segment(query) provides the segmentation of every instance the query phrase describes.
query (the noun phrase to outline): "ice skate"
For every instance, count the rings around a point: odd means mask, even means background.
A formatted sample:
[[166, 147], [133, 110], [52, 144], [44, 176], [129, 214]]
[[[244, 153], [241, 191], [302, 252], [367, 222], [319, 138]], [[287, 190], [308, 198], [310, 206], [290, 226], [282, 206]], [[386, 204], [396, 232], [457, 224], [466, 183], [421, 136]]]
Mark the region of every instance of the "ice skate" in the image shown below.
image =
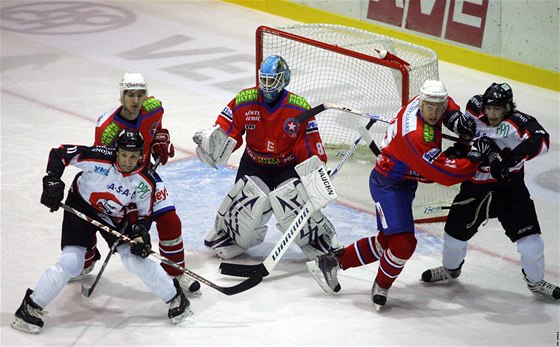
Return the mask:
[[340, 291], [341, 287], [338, 281], [337, 274], [338, 270], [340, 270], [339, 260], [339, 256], [343, 254], [344, 250], [343, 248], [327, 254], [318, 256], [316, 260], [307, 262], [308, 269], [317, 282], [326, 293], [333, 294]]
[[372, 302], [374, 303], [375, 309], [379, 312], [386, 303], [389, 288], [384, 288], [378, 285], [375, 281], [374, 284], [372, 288], [371, 297]]
[[454, 269], [447, 269], [442, 266], [426, 270], [421, 276], [421, 280], [425, 282], [432, 283], [441, 281], [445, 281], [458, 278], [461, 273], [461, 269], [464, 262], [463, 261], [458, 268]]
[[35, 303], [30, 296], [34, 291], [30, 289], [27, 289], [26, 294], [20, 306], [14, 315], [15, 319], [11, 322], [11, 326], [16, 329], [25, 332], [33, 334], [39, 333], [44, 324], [42, 317], [46, 315], [47, 312], [43, 310], [40, 306]]
[[523, 274], [529, 290], [534, 293], [541, 296], [551, 299], [556, 300], [560, 300], [560, 287], [554, 285], [544, 280], [537, 282], [532, 282], [528, 281], [525, 275], [525, 273], [523, 270]]
[[190, 302], [186, 297], [177, 279], [173, 279], [174, 285], [177, 290], [177, 294], [168, 302], [170, 305], [168, 313], [168, 317], [174, 325], [180, 324], [184, 322], [186, 318], [193, 315], [193, 313], [190, 308]]

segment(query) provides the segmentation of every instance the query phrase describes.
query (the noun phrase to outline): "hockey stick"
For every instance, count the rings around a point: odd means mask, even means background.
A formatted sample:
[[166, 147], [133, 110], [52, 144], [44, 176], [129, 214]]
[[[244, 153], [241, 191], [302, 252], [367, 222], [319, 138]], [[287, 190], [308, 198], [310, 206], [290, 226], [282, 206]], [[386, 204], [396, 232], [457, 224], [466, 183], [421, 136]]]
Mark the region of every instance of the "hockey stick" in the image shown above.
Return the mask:
[[[300, 123], [312, 117], [325, 110], [330, 109], [334, 109], [350, 113], [364, 117], [368, 118], [371, 120], [379, 121], [385, 123], [391, 123], [392, 119], [378, 115], [368, 113], [352, 108], [344, 106], [337, 105], [332, 103], [324, 103], [302, 113], [295, 118], [296, 122]], [[442, 137], [449, 140], [456, 142], [469, 144], [457, 137], [450, 135], [442, 133]]]
[[[220, 286], [195, 273], [192, 271], [179, 265], [167, 258], [151, 250], [150, 255], [151, 256], [170, 266], [203, 283], [210, 287], [227, 295], [233, 295], [247, 290], [257, 285], [262, 281], [262, 277], [251, 277], [236, 285], [229, 287]], [[111, 234], [123, 241], [130, 244], [135, 244], [136, 242], [128, 237], [88, 216], [85, 214], [61, 202], [59, 205], [66, 211], [73, 214], [82, 219], [92, 224], [101, 230]]]
[[[118, 245], [121, 239], [117, 239], [112, 245], [93, 283], [89, 288], [82, 284], [81, 292], [82, 296], [86, 297], [90, 297], [101, 277], [110, 259], [115, 252]], [[128, 220], [126, 220], [121, 228], [120, 232], [123, 233], [126, 228], [128, 224]]]
[[[306, 224], [314, 211], [310, 200], [304, 204], [302, 209], [294, 219], [287, 229], [282, 238], [277, 242], [272, 251], [262, 263], [253, 265], [249, 265], [229, 263], [221, 263], [219, 267], [220, 273], [231, 276], [246, 277], [251, 277], [256, 276], [259, 278], [266, 277], [275, 268], [279, 261], [286, 252], [291, 243], [295, 240], [295, 235], [297, 235]], [[344, 155], [335, 168], [329, 173], [329, 178], [332, 179], [337, 175], [341, 168], [355, 150], [362, 139], [361, 135], [354, 142]], [[368, 125], [368, 129], [376, 122], [372, 120]]]

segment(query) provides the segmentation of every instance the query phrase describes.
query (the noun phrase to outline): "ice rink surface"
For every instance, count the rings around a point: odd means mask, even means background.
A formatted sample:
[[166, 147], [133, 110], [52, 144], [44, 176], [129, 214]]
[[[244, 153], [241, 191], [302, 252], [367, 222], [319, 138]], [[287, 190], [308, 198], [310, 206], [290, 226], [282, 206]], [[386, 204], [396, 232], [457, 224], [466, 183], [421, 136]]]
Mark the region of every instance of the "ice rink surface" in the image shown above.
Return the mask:
[[[203, 297], [191, 299], [193, 314], [183, 326], [173, 326], [166, 317], [168, 307], [149, 292], [137, 278], [125, 271], [117, 256], [112, 259], [92, 297], [85, 299], [80, 296], [80, 283], [69, 284], [47, 308], [44, 331], [34, 337], [8, 327], [27, 287], [33, 288], [41, 273], [58, 260], [62, 212], [51, 213], [38, 202], [49, 149], [61, 143], [92, 144], [96, 118], [118, 103], [118, 82], [124, 72], [142, 72], [149, 83], [149, 94], [161, 99], [165, 108], [164, 126], [170, 129], [178, 155], [160, 170], [182, 218], [188, 268], [221, 285], [235, 285], [239, 280], [216, 273], [220, 261], [201, 243], [225, 194], [232, 185], [239, 154], [235, 152], [226, 168], [216, 171], [202, 165], [194, 155], [193, 133], [212, 125], [216, 116], [237, 91], [254, 84], [254, 31], [259, 25], [278, 26], [294, 23], [288, 20], [217, 1], [52, 1], [1, 1], [1, 280], [0, 345], [5, 346], [90, 346], [257, 345], [494, 346], [558, 346], [560, 305], [534, 297], [524, 284], [515, 247], [505, 236], [496, 220], [492, 220], [471, 241], [462, 276], [452, 284], [428, 285], [419, 282], [420, 274], [427, 268], [440, 265], [443, 223], [417, 225], [418, 249], [390, 291], [385, 312], [375, 312], [369, 296], [378, 263], [340, 273], [342, 291], [336, 296], [326, 296], [305, 269], [305, 260], [298, 248], [293, 245], [273, 273], [254, 289], [229, 297], [203, 285]], [[509, 80], [519, 109], [536, 117], [551, 135], [550, 153], [526, 164], [526, 180], [536, 204], [545, 243], [547, 281], [560, 283], [559, 236], [559, 93]], [[344, 245], [375, 232], [375, 221], [367, 187], [367, 172], [356, 172], [351, 165], [342, 169], [337, 189], [342, 202], [329, 205], [325, 212], [333, 222]], [[463, 107], [470, 96], [482, 92], [494, 81], [503, 82], [503, 78], [440, 62], [440, 74], [454, 99]], [[243, 263], [259, 263], [281, 236], [271, 221], [266, 241], [237, 260]], [[63, 178], [68, 186], [77, 170], [68, 167]], [[108, 247], [100, 242], [99, 246], [104, 258]], [[94, 275], [84, 281], [90, 286]]]

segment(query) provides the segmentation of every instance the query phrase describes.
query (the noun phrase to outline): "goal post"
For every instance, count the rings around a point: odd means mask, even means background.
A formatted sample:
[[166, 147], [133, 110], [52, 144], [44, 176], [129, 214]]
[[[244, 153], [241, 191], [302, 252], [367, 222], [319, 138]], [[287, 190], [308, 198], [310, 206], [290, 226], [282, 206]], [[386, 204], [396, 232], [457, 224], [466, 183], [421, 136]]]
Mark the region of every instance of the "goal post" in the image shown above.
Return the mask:
[[[272, 54], [280, 55], [286, 60], [292, 72], [292, 77], [287, 89], [306, 98], [312, 107], [325, 103], [332, 103], [357, 109], [391, 118], [414, 96], [418, 94], [421, 86], [426, 79], [439, 79], [437, 54], [428, 48], [363, 30], [339, 25], [323, 24], [298, 24], [276, 28], [261, 26], [256, 29], [256, 76], [258, 84], [258, 70], [263, 59]], [[359, 135], [358, 129], [366, 126], [368, 119], [336, 110], [325, 110], [316, 117], [329, 160], [333, 160], [347, 149]], [[442, 221], [446, 218], [448, 210], [440, 207], [450, 205], [458, 187], [446, 187], [435, 184], [420, 184], [413, 207], [416, 222]], [[362, 190], [366, 187], [369, 173], [375, 162], [375, 157], [366, 145], [360, 144], [353, 156], [353, 162], [356, 166], [351, 175], [361, 175], [352, 182], [360, 182], [356, 188]], [[368, 131], [376, 143], [380, 145], [388, 125], [378, 122]], [[344, 181], [343, 174], [337, 182]]]

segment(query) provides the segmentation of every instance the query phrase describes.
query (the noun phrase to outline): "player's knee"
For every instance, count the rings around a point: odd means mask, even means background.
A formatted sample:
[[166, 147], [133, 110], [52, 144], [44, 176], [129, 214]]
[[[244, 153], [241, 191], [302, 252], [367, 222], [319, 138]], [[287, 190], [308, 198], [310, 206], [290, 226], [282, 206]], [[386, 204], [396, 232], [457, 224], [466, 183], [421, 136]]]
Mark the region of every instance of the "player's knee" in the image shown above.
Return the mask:
[[77, 246], [65, 246], [59, 260], [60, 269], [66, 274], [72, 277], [78, 276], [83, 269], [85, 259], [86, 249], [85, 247]]
[[395, 257], [404, 260], [408, 260], [413, 254], [415, 250], [417, 244], [417, 240], [413, 232], [406, 232], [402, 233], [391, 235], [389, 242], [389, 249], [391, 250], [391, 254]]
[[124, 244], [117, 247], [117, 251], [125, 268], [130, 272], [136, 274], [141, 274], [146, 271], [145, 264], [150, 260], [133, 255], [130, 251], [130, 245]]
[[516, 241], [517, 247], [518, 252], [524, 257], [528, 259], [534, 260], [538, 260], [544, 256], [544, 243], [540, 234], [533, 234], [524, 237]]

